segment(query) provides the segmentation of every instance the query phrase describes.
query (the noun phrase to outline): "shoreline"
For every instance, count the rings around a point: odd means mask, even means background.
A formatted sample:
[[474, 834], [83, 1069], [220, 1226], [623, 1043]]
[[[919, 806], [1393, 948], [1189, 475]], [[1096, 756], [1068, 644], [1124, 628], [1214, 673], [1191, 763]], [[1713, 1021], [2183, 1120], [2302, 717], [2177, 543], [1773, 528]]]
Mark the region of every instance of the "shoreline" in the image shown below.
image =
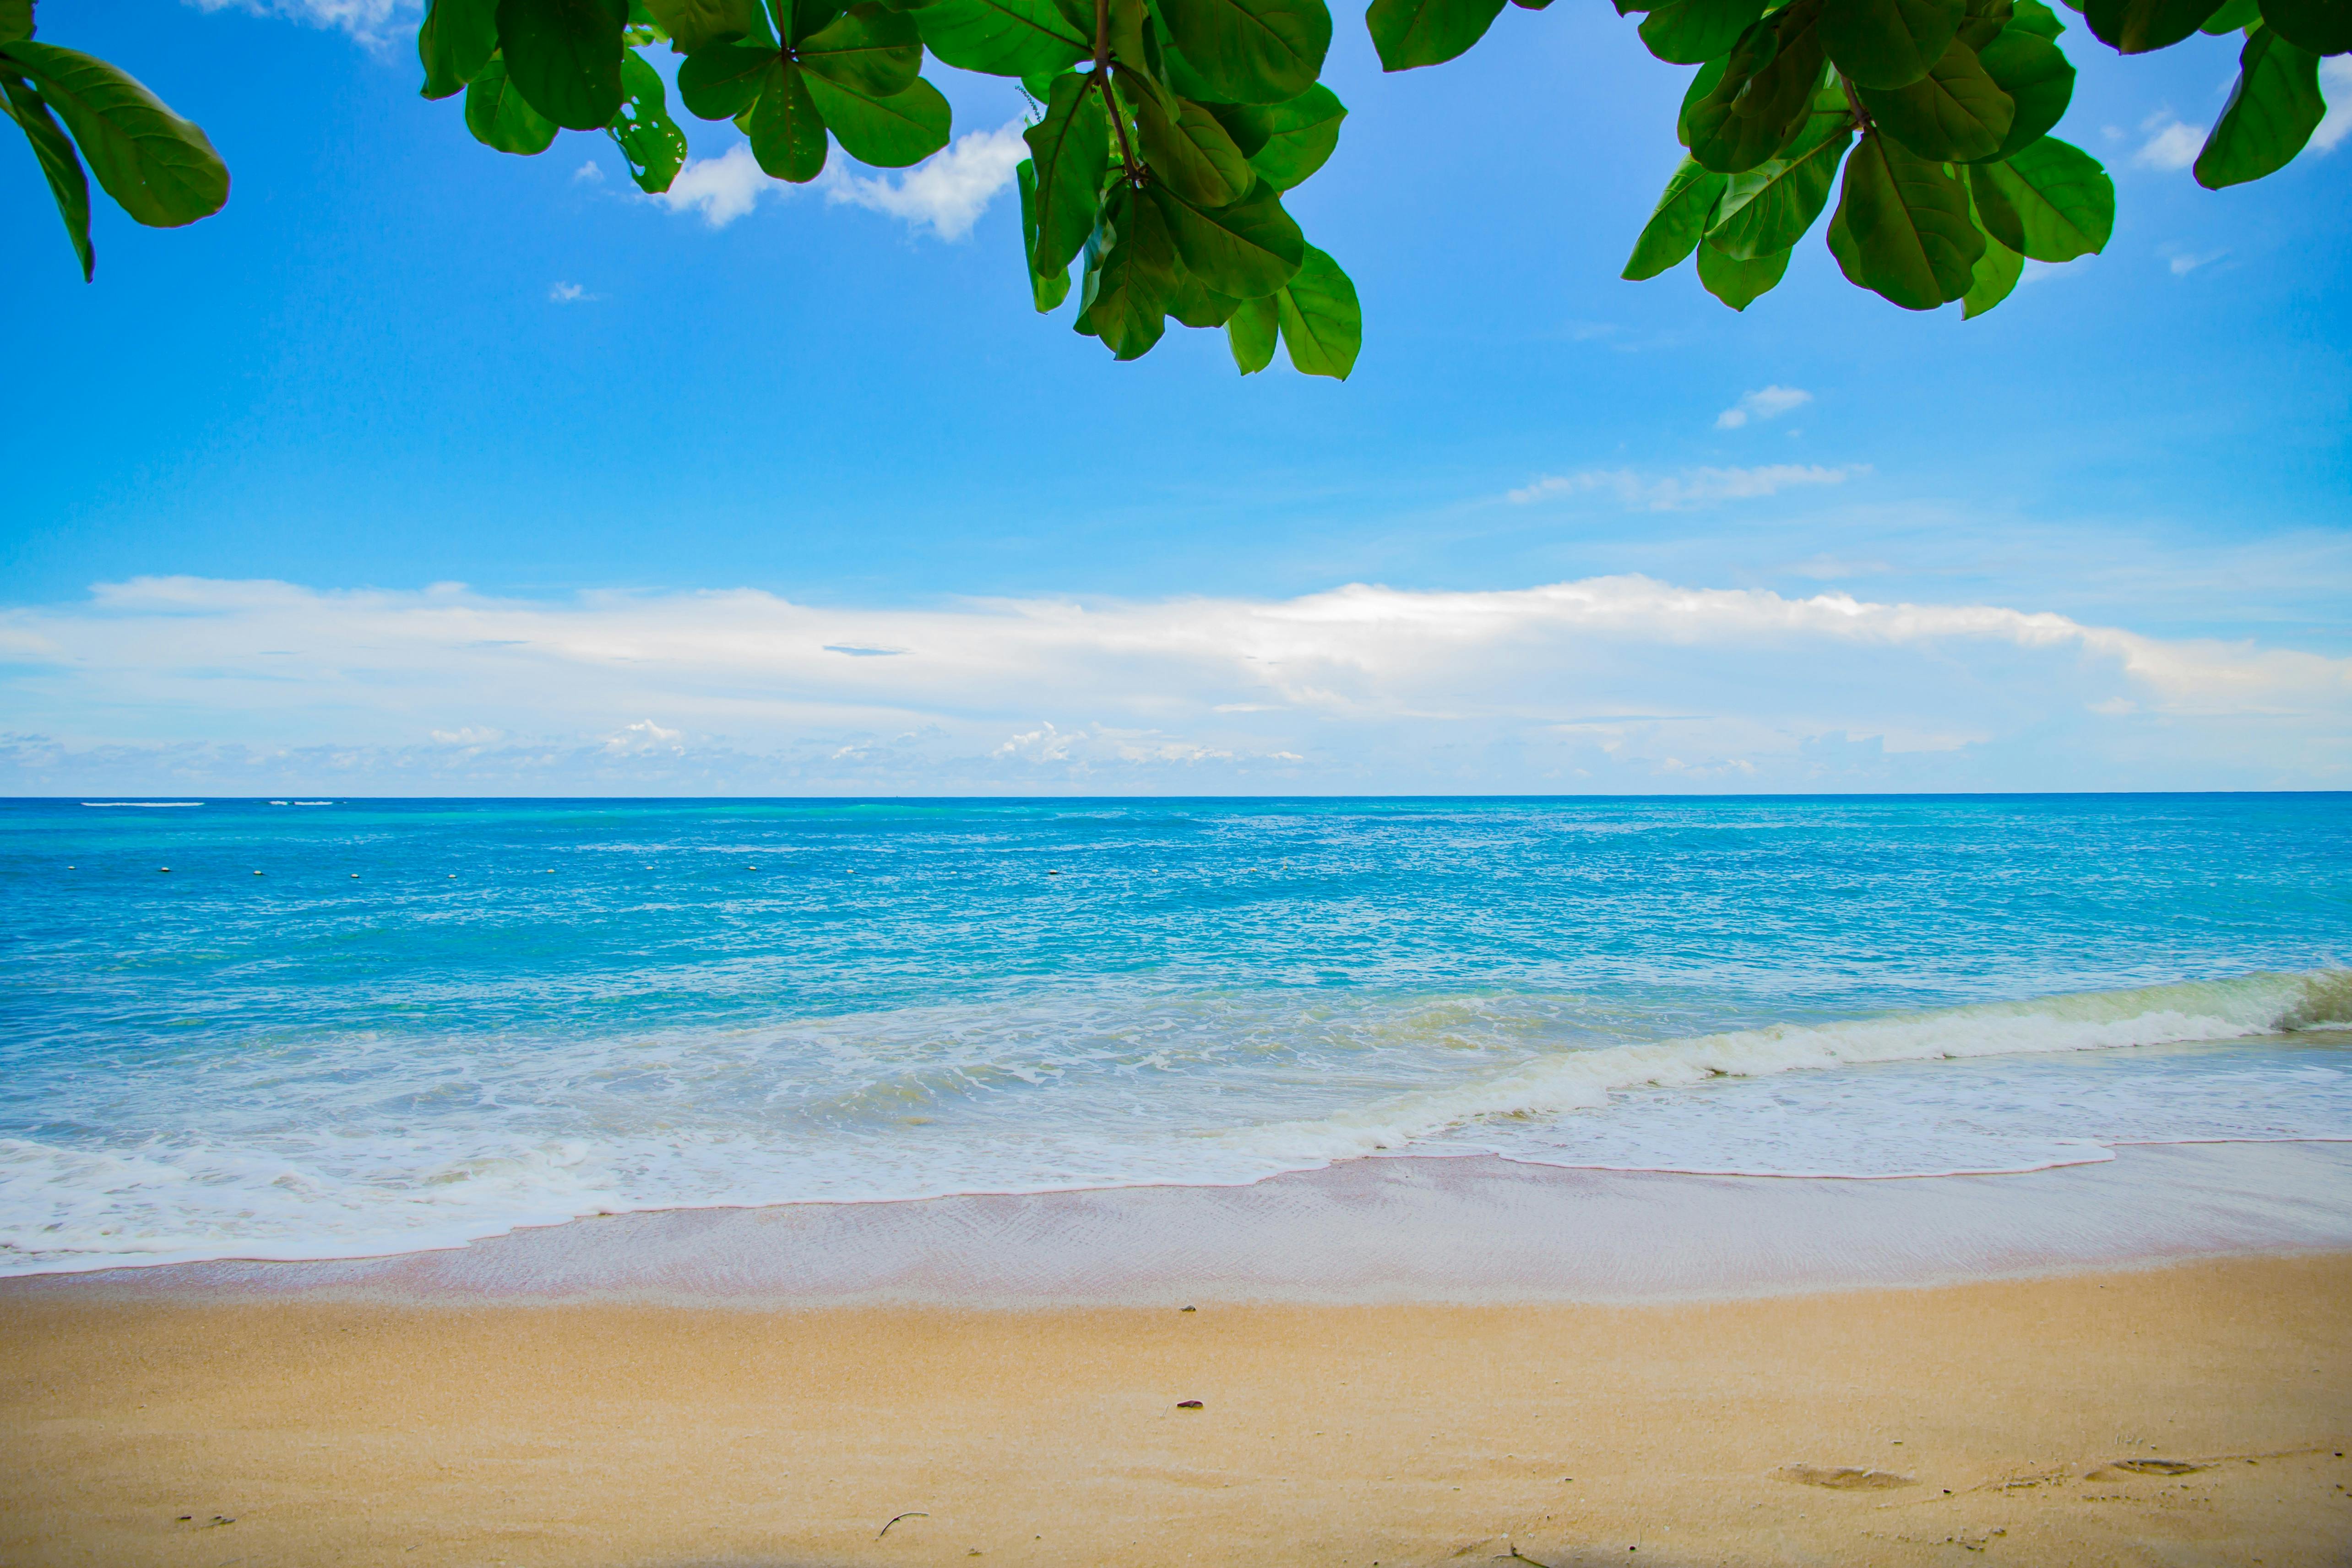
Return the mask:
[[2154, 1266], [2201, 1258], [2352, 1251], [2352, 1144], [2326, 1140], [2116, 1145], [2110, 1159], [2011, 1174], [1898, 1177], [1738, 1176], [1532, 1165], [1490, 1155], [1373, 1156], [1234, 1186], [1132, 1186], [887, 1201], [642, 1210], [518, 1229], [452, 1248], [344, 1259], [172, 1262], [0, 1278], [0, 1303], [48, 1299], [344, 1300], [394, 1302], [606, 1301], [761, 1308], [894, 1304], [998, 1308], [1166, 1304], [1170, 1300], [1317, 1303], [1664, 1302], [1957, 1283]]

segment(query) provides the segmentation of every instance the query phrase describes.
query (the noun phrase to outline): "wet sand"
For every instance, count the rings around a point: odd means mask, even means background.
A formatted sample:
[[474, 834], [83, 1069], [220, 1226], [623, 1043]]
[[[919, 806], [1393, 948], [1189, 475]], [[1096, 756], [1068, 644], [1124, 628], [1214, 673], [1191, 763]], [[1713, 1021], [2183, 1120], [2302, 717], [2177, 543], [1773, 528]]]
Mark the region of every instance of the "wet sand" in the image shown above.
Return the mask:
[[[1281, 1188], [1208, 1189], [596, 1220], [451, 1252], [351, 1264], [205, 1265], [0, 1285], [0, 1563], [262, 1568], [281, 1564], [1183, 1564], [1688, 1563], [2352, 1563], [2352, 1247], [2326, 1240], [2347, 1220], [2344, 1150], [2301, 1145], [1931, 1183], [1769, 1183], [1479, 1169], [1470, 1162], [1365, 1162]], [[1745, 1234], [1764, 1216], [1814, 1227], [1777, 1239]], [[1668, 1222], [1714, 1214], [1703, 1246]], [[1727, 1271], [1740, 1257], [1776, 1263], [1759, 1280]], [[821, 1249], [863, 1235], [864, 1255], [826, 1259]], [[2012, 1277], [1920, 1282], [1999, 1265]]]

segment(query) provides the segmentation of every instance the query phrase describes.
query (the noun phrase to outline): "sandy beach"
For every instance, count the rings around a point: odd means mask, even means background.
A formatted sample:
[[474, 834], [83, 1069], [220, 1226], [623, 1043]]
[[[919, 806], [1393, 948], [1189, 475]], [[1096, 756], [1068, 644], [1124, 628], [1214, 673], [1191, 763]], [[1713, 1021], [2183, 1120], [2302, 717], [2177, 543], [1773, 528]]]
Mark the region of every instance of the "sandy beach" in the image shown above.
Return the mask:
[[[2352, 1248], [2276, 1233], [2340, 1198], [2341, 1150], [2254, 1148], [2014, 1176], [1904, 1183], [1794, 1183], [1477, 1168], [1479, 1162], [1379, 1161], [1260, 1186], [695, 1215], [593, 1221], [418, 1258], [341, 1264], [205, 1265], [14, 1281], [0, 1291], [0, 1436], [6, 1475], [0, 1552], [9, 1563], [467, 1564], [1193, 1563], [2341, 1563], [2352, 1553]], [[1852, 1247], [1818, 1229], [1795, 1254], [1818, 1260], [1744, 1291], [1655, 1278], [1630, 1295], [1556, 1246], [1546, 1275], [1454, 1263], [1449, 1290], [1407, 1229], [1390, 1241], [1421, 1299], [1331, 1302], [1231, 1288], [1233, 1260], [1258, 1255], [1287, 1215], [1327, 1246], [1372, 1246], [1332, 1216], [1417, 1182], [1432, 1224], [1570, 1228], [1622, 1248], [1625, 1227], [1704, 1207], [1735, 1228], [1744, 1205], [1833, 1203]], [[1004, 1251], [971, 1217], [989, 1203], [1028, 1214], [1030, 1294], [981, 1304], [929, 1278], [887, 1288], [776, 1266], [809, 1224], [924, 1239], [934, 1258]], [[1872, 1238], [1874, 1205], [1921, 1223], [1976, 1211], [1979, 1249], [2008, 1237], [2016, 1276], [1953, 1283], [1858, 1279], [1903, 1270]], [[2102, 1180], [2182, 1218], [2168, 1248], [2141, 1234], [2137, 1259], [2074, 1256], [2032, 1217]], [[1034, 1267], [1065, 1228], [1097, 1248], [1124, 1213], [1132, 1243], [1125, 1299], [1057, 1301]], [[583, 1259], [660, 1256], [659, 1232], [702, 1238], [732, 1222], [733, 1292], [667, 1259], [658, 1291], [620, 1274], [590, 1290]], [[1167, 1300], [1146, 1241], [1185, 1209], [1205, 1217], [1178, 1249], [1203, 1275], [1198, 1301]], [[770, 1268], [740, 1227], [765, 1217]]]

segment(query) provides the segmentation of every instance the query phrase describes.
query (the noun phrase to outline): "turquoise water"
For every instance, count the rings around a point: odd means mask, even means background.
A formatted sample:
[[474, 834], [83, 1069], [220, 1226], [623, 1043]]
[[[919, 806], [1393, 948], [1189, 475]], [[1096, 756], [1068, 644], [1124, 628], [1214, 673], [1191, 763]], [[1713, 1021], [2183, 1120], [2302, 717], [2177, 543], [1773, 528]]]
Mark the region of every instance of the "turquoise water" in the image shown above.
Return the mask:
[[0, 1270], [177, 1258], [336, 1256], [438, 1245], [605, 1209], [1172, 1182], [1238, 1182], [1370, 1153], [1486, 1151], [1565, 1165], [1868, 1176], [2016, 1169], [2103, 1157], [2117, 1141], [2352, 1135], [2352, 796], [1492, 800], [0, 802]]

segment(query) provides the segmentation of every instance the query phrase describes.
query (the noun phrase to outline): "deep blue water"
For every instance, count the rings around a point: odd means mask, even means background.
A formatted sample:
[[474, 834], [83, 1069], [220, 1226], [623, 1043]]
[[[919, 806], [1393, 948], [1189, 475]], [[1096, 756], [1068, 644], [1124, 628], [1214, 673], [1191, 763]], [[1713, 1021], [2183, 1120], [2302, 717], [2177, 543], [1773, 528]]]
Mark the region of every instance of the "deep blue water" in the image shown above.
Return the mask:
[[1370, 1151], [1484, 1149], [1570, 1163], [1878, 1174], [2047, 1165], [2127, 1137], [2352, 1135], [2343, 1034], [2319, 1027], [2351, 1014], [2352, 796], [2280, 796], [1559, 800], [213, 801], [180, 808], [0, 801], [0, 1267], [72, 1267], [123, 1258], [341, 1253], [438, 1243], [600, 1208], [1175, 1180], [1237, 1181]]

